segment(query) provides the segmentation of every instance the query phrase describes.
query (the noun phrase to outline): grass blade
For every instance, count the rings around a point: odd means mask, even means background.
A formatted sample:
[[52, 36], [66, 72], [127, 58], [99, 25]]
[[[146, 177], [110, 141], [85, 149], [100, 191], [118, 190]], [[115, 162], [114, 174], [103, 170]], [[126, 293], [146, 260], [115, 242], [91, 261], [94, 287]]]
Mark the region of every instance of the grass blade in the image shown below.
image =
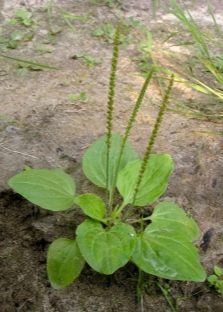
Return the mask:
[[5, 58], [10, 60], [15, 61], [19, 63], [22, 63], [33, 66], [45, 69], [55, 70], [59, 70], [61, 68], [53, 66], [52, 66], [45, 64], [36, 62], [23, 59], [17, 58], [2, 54], [0, 54], [0, 57]]

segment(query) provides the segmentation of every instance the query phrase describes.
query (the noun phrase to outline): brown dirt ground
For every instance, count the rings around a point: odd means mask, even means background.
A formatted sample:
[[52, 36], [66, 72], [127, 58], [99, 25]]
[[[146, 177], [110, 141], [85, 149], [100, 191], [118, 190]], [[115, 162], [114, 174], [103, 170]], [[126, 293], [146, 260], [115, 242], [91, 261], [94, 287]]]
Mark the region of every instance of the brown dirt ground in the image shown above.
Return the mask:
[[[80, 278], [71, 286], [66, 289], [58, 291], [51, 289], [46, 277], [45, 264], [47, 247], [54, 239], [61, 236], [72, 237], [75, 228], [83, 217], [76, 208], [67, 212], [53, 214], [38, 209], [10, 191], [7, 186], [7, 179], [27, 165], [38, 167], [62, 167], [74, 177], [78, 185], [78, 192], [83, 192], [92, 187], [83, 176], [81, 169], [81, 157], [90, 143], [104, 132], [108, 74], [112, 47], [102, 39], [95, 38], [90, 34], [97, 26], [109, 20], [114, 21], [117, 16], [127, 17], [132, 16], [140, 21], [152, 31], [154, 39], [155, 58], [167, 66], [182, 70], [182, 64], [189, 52], [189, 48], [182, 47], [174, 48], [167, 45], [161, 47], [161, 41], [167, 37], [170, 32], [181, 28], [174, 19], [167, 13], [168, 1], [161, 1], [161, 9], [154, 18], [150, 1], [124, 1], [121, 8], [109, 8], [103, 5], [94, 5], [87, 1], [53, 1], [52, 25], [58, 32], [54, 37], [55, 42], [49, 42], [49, 20], [45, 9], [46, 1], [39, 0], [13, 1], [0, 2], [2, 9], [2, 31], [8, 33], [12, 26], [6, 25], [6, 20], [13, 15], [17, 7], [25, 6], [33, 12], [36, 22], [33, 27], [34, 35], [32, 41], [21, 43], [17, 49], [6, 52], [11, 56], [35, 60], [40, 62], [58, 66], [61, 70], [28, 71], [26, 75], [19, 75], [14, 62], [0, 58], [0, 192], [0, 312], [7, 312], [111, 312], [132, 312], [138, 309], [135, 299], [135, 286], [136, 272], [134, 267], [130, 264], [111, 277], [101, 276], [86, 267]], [[175, 169], [167, 193], [163, 198], [173, 200], [192, 214], [199, 224], [202, 234], [199, 243], [202, 260], [209, 274], [215, 264], [223, 265], [223, 185], [222, 122], [208, 119], [197, 119], [169, 111], [166, 115], [155, 148], [156, 152], [169, 152], [174, 159]], [[129, 113], [143, 80], [136, 64], [137, 53], [135, 44], [131, 43], [128, 47], [122, 47], [119, 65], [115, 127], [117, 131], [123, 131]], [[204, 284], [169, 282], [170, 292], [179, 311], [223, 311], [223, 298]], [[144, 105], [138, 117], [131, 140], [136, 149], [142, 154], [157, 112], [157, 104], [160, 98], [155, 82], [148, 91]], [[144, 311], [168, 312], [169, 307], [152, 277], [153, 282], [144, 297]], [[187, 102], [205, 103], [210, 107], [215, 107], [215, 99], [199, 95], [188, 88], [176, 85], [172, 102], [179, 96]], [[60, 18], [62, 9], [78, 15], [89, 14], [90, 18], [84, 24], [79, 21], [74, 22], [75, 32]], [[187, 1], [203, 25], [209, 25], [203, 1]], [[85, 65], [82, 59], [72, 59], [71, 56], [86, 53], [102, 61], [92, 68]], [[72, 103], [66, 98], [70, 94], [76, 94], [83, 90], [90, 96], [87, 103], [76, 102]], [[222, 1], [210, 1], [219, 17], [223, 12]], [[41, 54], [35, 50], [40, 44], [52, 49], [51, 53]]]

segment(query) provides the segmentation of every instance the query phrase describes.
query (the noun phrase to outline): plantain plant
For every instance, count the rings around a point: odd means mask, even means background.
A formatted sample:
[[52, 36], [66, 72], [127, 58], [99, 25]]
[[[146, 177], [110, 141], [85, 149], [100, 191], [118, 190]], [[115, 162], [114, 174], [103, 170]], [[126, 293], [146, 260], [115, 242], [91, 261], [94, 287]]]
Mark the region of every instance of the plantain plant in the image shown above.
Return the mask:
[[[86, 262], [91, 268], [100, 273], [110, 275], [130, 261], [138, 267], [141, 273], [145, 272], [163, 278], [174, 280], [203, 282], [207, 274], [200, 263], [199, 254], [193, 242], [199, 238], [199, 230], [196, 222], [174, 203], [165, 201], [157, 203], [158, 199], [167, 190], [168, 180], [173, 171], [173, 162], [171, 156], [167, 154], [156, 154], [152, 151], [169, 99], [174, 79], [173, 75], [163, 98], [151, 136], [148, 140], [144, 156], [141, 160], [128, 141], [129, 136], [144, 98], [147, 89], [155, 71], [155, 67], [152, 67], [143, 85], [129, 119], [124, 135], [113, 133], [113, 116], [117, 65], [119, 53], [120, 31], [118, 26], [115, 35], [108, 96], [106, 133], [89, 147], [83, 157], [83, 171], [87, 178], [98, 187], [105, 189], [107, 196], [107, 201], [92, 193], [75, 194], [75, 182], [70, 176], [60, 169], [35, 169], [27, 168], [11, 178], [8, 183], [11, 188], [31, 202], [45, 209], [53, 211], [61, 211], [69, 209], [74, 205], [79, 206], [86, 218], [76, 229], [75, 239], [57, 238], [49, 247], [47, 258], [47, 270], [50, 283], [55, 289], [64, 288], [70, 284], [79, 276]], [[153, 212], [145, 216], [141, 213], [147, 205], [154, 207]]]

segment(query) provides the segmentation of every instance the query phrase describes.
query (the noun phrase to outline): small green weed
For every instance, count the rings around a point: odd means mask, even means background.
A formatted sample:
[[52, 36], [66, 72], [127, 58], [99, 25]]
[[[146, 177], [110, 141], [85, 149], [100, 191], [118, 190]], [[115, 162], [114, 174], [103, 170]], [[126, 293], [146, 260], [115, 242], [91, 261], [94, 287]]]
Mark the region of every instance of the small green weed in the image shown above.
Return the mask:
[[[100, 37], [104, 39], [107, 42], [111, 44], [113, 43], [115, 33], [115, 29], [116, 29], [114, 25], [110, 23], [105, 23], [92, 32], [92, 35], [96, 37]], [[126, 45], [130, 44], [132, 41], [132, 37], [130, 33], [130, 28], [131, 26], [123, 24], [121, 36], [120, 34], [120, 43]]]
[[40, 44], [41, 45], [37, 45], [34, 49], [35, 52], [42, 54], [48, 53], [52, 53], [54, 50], [54, 48], [53, 48], [48, 45]]
[[15, 14], [15, 18], [14, 18], [10, 20], [10, 24], [14, 25], [19, 24], [23, 25], [24, 26], [29, 27], [33, 25], [34, 23], [34, 21], [32, 17], [32, 13], [24, 9], [18, 9]]
[[41, 71], [44, 69], [41, 66], [29, 64], [26, 64], [22, 62], [18, 62], [16, 66], [16, 73], [18, 76], [22, 76], [26, 75], [29, 71]]
[[90, 54], [85, 53], [83, 54], [76, 54], [72, 56], [72, 59], [82, 59], [85, 64], [90, 67], [97, 65], [98, 65], [102, 62], [101, 61], [91, 56]]
[[34, 34], [31, 32], [13, 31], [10, 35], [8, 39], [7, 46], [7, 48], [14, 49], [16, 49], [21, 42], [25, 42], [30, 41], [33, 39]]
[[57, 38], [56, 34], [51, 31], [46, 35], [48, 36], [44, 39], [43, 44], [45, 44], [56, 45], [57, 43]]
[[78, 94], [70, 94], [68, 95], [68, 99], [70, 102], [74, 102], [78, 101], [80, 102], [87, 103], [89, 100], [89, 98], [87, 94], [85, 93], [87, 92], [82, 91]]
[[77, 15], [64, 10], [61, 13], [62, 18], [64, 21], [69, 27], [72, 31], [75, 31], [75, 25], [74, 27], [73, 22], [77, 22], [77, 21], [81, 23], [87, 23], [85, 22], [89, 21], [90, 17], [89, 15]]
[[223, 295], [223, 269], [218, 266], [214, 266], [214, 274], [209, 276], [207, 280], [208, 280], [210, 286], [215, 288], [215, 290], [219, 293]]
[[93, 31], [92, 35], [96, 37], [103, 37], [108, 43], [112, 43], [114, 38], [115, 30], [114, 24], [108, 23], [99, 27], [94, 31]]
[[33, 32], [29, 32], [17, 30], [16, 30], [14, 31], [13, 31], [7, 35], [2, 35], [0, 39], [0, 46], [2, 51], [7, 51], [7, 49], [15, 49], [21, 44], [25, 42], [30, 41], [33, 39]]

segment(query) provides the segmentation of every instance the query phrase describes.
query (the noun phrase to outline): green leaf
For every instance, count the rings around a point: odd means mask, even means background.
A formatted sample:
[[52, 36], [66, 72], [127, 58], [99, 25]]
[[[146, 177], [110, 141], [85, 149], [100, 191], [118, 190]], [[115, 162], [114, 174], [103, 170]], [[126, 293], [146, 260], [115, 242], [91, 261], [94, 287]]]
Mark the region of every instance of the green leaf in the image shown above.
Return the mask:
[[32, 17], [32, 13], [28, 11], [20, 9], [20, 10], [17, 11], [15, 17], [16, 15], [16, 19], [22, 24], [26, 26], [31, 26], [33, 23]]
[[18, 46], [18, 42], [13, 40], [9, 40], [7, 44], [7, 48], [12, 49], [16, 49]]
[[219, 277], [223, 276], [223, 269], [222, 268], [218, 266], [214, 266], [214, 273]]
[[32, 17], [32, 13], [26, 10], [20, 9], [18, 10], [17, 10], [15, 15], [17, 18], [26, 19], [30, 19]]
[[[96, 185], [103, 188], [106, 188], [106, 181], [107, 177], [106, 173], [107, 155], [107, 151], [106, 138], [107, 137], [103, 136], [90, 146], [86, 152], [83, 159], [83, 170], [88, 179]], [[119, 155], [122, 143], [122, 137], [118, 134], [113, 134], [112, 136], [111, 143], [109, 163], [109, 174], [108, 189], [111, 191], [115, 183], [116, 172], [117, 168]], [[127, 143], [124, 149], [119, 168], [120, 172], [127, 164], [127, 163], [137, 158], [137, 154], [133, 149], [130, 144]]]
[[93, 36], [99, 37], [104, 35], [104, 31], [101, 29], [95, 29], [97, 30], [93, 31], [92, 35], [93, 33]]
[[21, 41], [24, 37], [24, 33], [19, 31], [13, 31], [10, 35], [10, 39], [14, 41]]
[[89, 99], [88, 94], [87, 96], [86, 92], [82, 91], [78, 94], [69, 94], [68, 96], [68, 100], [70, 100], [72, 102], [81, 101], [79, 102], [87, 103]]
[[[146, 227], [145, 231], [140, 235], [138, 236], [135, 250], [132, 257], [132, 261], [142, 270], [150, 274], [169, 279], [177, 280], [201, 282], [205, 280], [206, 274], [199, 260], [199, 256], [197, 250], [191, 241], [197, 234], [195, 236], [195, 226], [191, 222], [191, 218], [187, 220], [183, 212], [180, 219], [179, 207], [172, 205], [171, 209], [172, 213], [172, 220], [167, 215], [167, 225], [163, 224], [163, 219], [160, 220], [160, 209], [165, 209], [165, 205], [161, 206], [159, 205], [155, 210], [154, 217], [152, 214], [152, 223]], [[185, 229], [188, 223], [189, 229], [185, 231]], [[182, 229], [180, 229], [180, 222], [182, 225]], [[166, 205], [167, 210], [170, 204]]]
[[114, 273], [118, 269], [126, 264], [130, 259], [134, 249], [135, 243], [135, 232], [133, 227], [127, 224], [121, 223], [121, 222], [116, 224], [110, 228], [103, 228], [102, 224], [93, 220], [88, 219], [78, 226], [76, 234], [77, 234], [77, 242], [81, 252], [87, 263], [96, 271], [100, 273], [108, 275]]
[[193, 241], [199, 238], [200, 232], [197, 224], [192, 217], [187, 216], [184, 210], [175, 204], [170, 202], [162, 202], [156, 206], [152, 215], [150, 219], [154, 223], [149, 227], [153, 226], [157, 227], [157, 224], [161, 228], [167, 231], [171, 231], [172, 234], [176, 233], [178, 236], [181, 232], [184, 238], [186, 236], [188, 241]]
[[[167, 154], [151, 154], [149, 160], [136, 196], [134, 204], [137, 206], [144, 206], [148, 204], [151, 204], [159, 198], [166, 190], [168, 183], [168, 179], [171, 174], [173, 170], [173, 162], [171, 157]], [[138, 177], [142, 162], [141, 160], [136, 160], [129, 163], [119, 174], [117, 183], [117, 187], [120, 193], [123, 197], [126, 205], [134, 202], [134, 194]]]
[[209, 283], [213, 286], [215, 286], [218, 281], [218, 277], [215, 275], [210, 275], [207, 279]]
[[218, 280], [216, 283], [215, 287], [218, 292], [219, 293], [223, 295], [223, 280]]
[[103, 221], [105, 217], [106, 209], [106, 208], [105, 204], [102, 199], [94, 194], [86, 193], [88, 194], [85, 194], [75, 197], [74, 202], [76, 204], [81, 208], [86, 215], [94, 219], [99, 221]]
[[57, 169], [47, 170], [49, 169], [30, 169], [22, 172], [18, 174], [11, 178], [8, 182], [9, 185], [13, 190], [21, 195], [31, 202], [43, 208], [54, 211], [60, 211], [65, 210], [72, 207], [74, 199], [75, 191], [75, 184], [72, 178], [67, 174], [61, 170]]
[[82, 270], [85, 262], [81, 254], [77, 244], [75, 240], [72, 240], [64, 238], [59, 238], [52, 243], [49, 248], [47, 258], [47, 271], [49, 280], [52, 286], [56, 289], [63, 288], [69, 285], [78, 277]]

